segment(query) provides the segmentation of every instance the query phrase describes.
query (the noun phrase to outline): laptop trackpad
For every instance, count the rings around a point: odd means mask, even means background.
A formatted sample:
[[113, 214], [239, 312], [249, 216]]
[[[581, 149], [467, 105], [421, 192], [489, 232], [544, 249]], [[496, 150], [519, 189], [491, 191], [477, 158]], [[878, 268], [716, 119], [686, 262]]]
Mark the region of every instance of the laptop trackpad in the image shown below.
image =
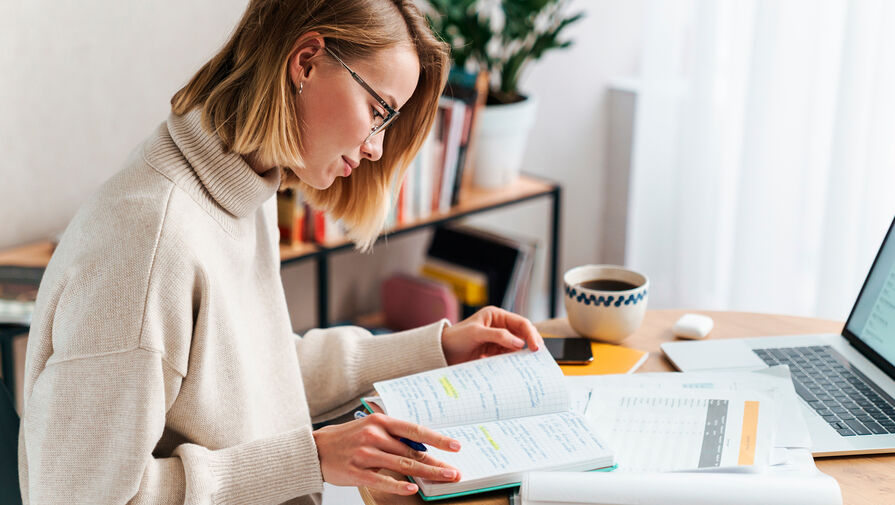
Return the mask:
[[739, 340], [712, 340], [697, 342], [672, 342], [661, 345], [662, 349], [669, 359], [679, 370], [688, 371], [719, 369], [762, 369], [768, 367], [749, 347]]

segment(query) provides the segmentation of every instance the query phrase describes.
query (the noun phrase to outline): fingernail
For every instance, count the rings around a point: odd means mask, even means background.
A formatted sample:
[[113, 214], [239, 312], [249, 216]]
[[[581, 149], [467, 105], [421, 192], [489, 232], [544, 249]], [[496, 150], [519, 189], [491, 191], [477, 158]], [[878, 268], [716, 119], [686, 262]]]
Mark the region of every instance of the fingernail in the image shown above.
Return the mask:
[[413, 484], [407, 484], [405, 487], [406, 490], [412, 492], [416, 492], [416, 486]]
[[460, 443], [457, 441], [451, 441], [449, 444], [449, 448], [452, 450], [459, 450], [461, 446], [460, 447]]
[[524, 341], [520, 339], [516, 339], [514, 343], [514, 344], [517, 348], [521, 348], [524, 347], [525, 343]]
[[451, 469], [446, 469], [442, 471], [442, 474], [444, 478], [453, 479], [456, 475], [456, 471]]

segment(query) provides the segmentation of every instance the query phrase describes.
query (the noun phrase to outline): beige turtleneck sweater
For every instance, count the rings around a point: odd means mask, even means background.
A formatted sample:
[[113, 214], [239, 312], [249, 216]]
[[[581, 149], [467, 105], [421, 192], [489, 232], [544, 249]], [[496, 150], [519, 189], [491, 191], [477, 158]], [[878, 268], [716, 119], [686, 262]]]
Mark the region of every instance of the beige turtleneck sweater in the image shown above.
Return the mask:
[[43, 277], [28, 345], [18, 459], [24, 504], [262, 504], [318, 502], [323, 483], [310, 422], [346, 413], [375, 381], [446, 365], [439, 342], [444, 322], [401, 333], [375, 337], [355, 326], [311, 331], [300, 338], [292, 333], [281, 283], [275, 197], [281, 174], [275, 169], [258, 176], [239, 155], [224, 153], [218, 138], [202, 129], [197, 110], [182, 117], [172, 116], [133, 154], [126, 167], [92, 195], [72, 220]]

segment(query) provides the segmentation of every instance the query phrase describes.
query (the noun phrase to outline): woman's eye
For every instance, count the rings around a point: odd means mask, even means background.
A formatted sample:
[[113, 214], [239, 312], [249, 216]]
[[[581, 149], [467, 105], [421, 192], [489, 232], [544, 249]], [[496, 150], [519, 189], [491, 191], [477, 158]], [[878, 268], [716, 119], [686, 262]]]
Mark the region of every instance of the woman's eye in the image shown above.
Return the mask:
[[374, 128], [379, 126], [383, 122], [384, 118], [384, 117], [375, 107], [371, 107], [373, 123]]

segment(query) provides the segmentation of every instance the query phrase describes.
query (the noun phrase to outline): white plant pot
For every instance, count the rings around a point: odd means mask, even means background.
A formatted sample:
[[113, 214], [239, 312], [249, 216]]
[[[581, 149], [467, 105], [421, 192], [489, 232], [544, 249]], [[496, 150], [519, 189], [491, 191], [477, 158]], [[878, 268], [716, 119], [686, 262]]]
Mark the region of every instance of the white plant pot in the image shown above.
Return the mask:
[[502, 187], [512, 182], [518, 177], [527, 145], [528, 139], [536, 117], [537, 100], [530, 95], [526, 100], [511, 104], [486, 106], [479, 117], [475, 150], [475, 159], [472, 181], [475, 186], [488, 189]]

